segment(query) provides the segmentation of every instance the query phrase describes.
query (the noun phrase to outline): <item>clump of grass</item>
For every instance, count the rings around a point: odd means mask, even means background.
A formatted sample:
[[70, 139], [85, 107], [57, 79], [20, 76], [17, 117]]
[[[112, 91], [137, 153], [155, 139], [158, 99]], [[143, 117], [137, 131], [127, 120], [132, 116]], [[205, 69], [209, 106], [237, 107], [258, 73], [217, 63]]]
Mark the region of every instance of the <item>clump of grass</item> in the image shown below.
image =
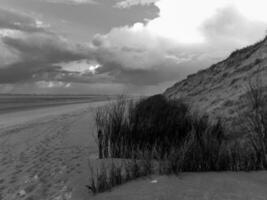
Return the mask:
[[110, 170], [110, 174], [109, 177], [111, 186], [114, 187], [120, 185], [124, 182], [122, 170], [123, 170], [123, 166], [122, 165], [118, 166], [115, 165], [113, 161], [112, 162]]
[[93, 193], [94, 194], [96, 194], [98, 190], [97, 191], [97, 187], [96, 185], [94, 175], [95, 177], [94, 169], [89, 160], [88, 165], [88, 166], [90, 170], [90, 172], [89, 185], [86, 185], [87, 189]]
[[[127, 160], [124, 164], [118, 166], [113, 163], [109, 169], [103, 170], [98, 174], [96, 180], [92, 181], [90, 188], [97, 192], [109, 190], [111, 188], [134, 179], [150, 175], [158, 171], [159, 174], [178, 174], [184, 171], [196, 171], [247, 170], [262, 169], [263, 163], [263, 155], [255, 146], [254, 141], [243, 138], [243, 143], [239, 137], [236, 141], [226, 136], [226, 130], [223, 121], [219, 119], [215, 120], [210, 120], [209, 116], [191, 112], [189, 106], [180, 100], [170, 100], [161, 95], [156, 95], [148, 98], [134, 101], [123, 97], [105, 107], [99, 108], [96, 114], [96, 122], [99, 135], [98, 139], [100, 158], [117, 158]], [[263, 150], [264, 137], [262, 137], [261, 146]], [[157, 162], [158, 170], [154, 169]]]
[[122, 185], [122, 184], [139, 178], [148, 176], [148, 175], [152, 174], [152, 165], [148, 164], [148, 161], [138, 160], [135, 159], [131, 160], [125, 160], [123, 161], [119, 160], [115, 161], [112, 159], [110, 163], [110, 160], [102, 160], [102, 162], [97, 167], [97, 164], [94, 168], [90, 162], [90, 165], [89, 165], [91, 173], [90, 176], [90, 181], [89, 185], [86, 186], [93, 194], [102, 193], [102, 192], [109, 191], [114, 187]]
[[143, 176], [147, 176], [152, 174], [154, 170], [153, 164], [150, 153], [149, 152], [145, 152], [142, 160], [141, 160], [143, 168]]
[[169, 100], [161, 95], [157, 95], [136, 102], [121, 98], [116, 102], [101, 109], [97, 114], [97, 127], [103, 134], [104, 141], [108, 140], [103, 145], [103, 140], [99, 141], [100, 146], [104, 146], [103, 152], [107, 152], [105, 157], [132, 159], [144, 159], [144, 154], [150, 155], [150, 159], [167, 160], [163, 163], [168, 163], [171, 173], [177, 173], [180, 171], [201, 171], [214, 170], [218, 169], [217, 162], [219, 154], [219, 150], [223, 140], [224, 131], [222, 123], [219, 119], [216, 123], [211, 123], [207, 116], [200, 116], [194, 113], [190, 113], [189, 107], [181, 101]]
[[110, 190], [112, 186], [110, 180], [109, 182], [109, 178], [107, 174], [107, 169], [104, 163], [102, 163], [101, 168], [99, 172], [97, 172], [97, 192], [99, 193], [104, 192]]
[[107, 191], [111, 189], [112, 187], [107, 174], [107, 170], [106, 165], [102, 162], [100, 167], [100, 171], [97, 167], [94, 171], [93, 166], [89, 165], [89, 166], [91, 170], [90, 179], [90, 184], [86, 186], [93, 194], [95, 194]]
[[125, 182], [128, 182], [132, 180], [132, 175], [131, 166], [131, 162], [127, 161], [124, 162], [125, 166], [124, 164], [125, 168]]
[[168, 100], [160, 94], [152, 97], [138, 101], [129, 100], [121, 97], [118, 101], [102, 108], [97, 111], [96, 117], [96, 121], [98, 132], [102, 134], [99, 137], [99, 148], [101, 152], [100, 155], [104, 155], [104, 158], [112, 157], [113, 158], [133, 158], [140, 159], [140, 154], [143, 155], [147, 151], [151, 153], [156, 146], [157, 152], [162, 158], [167, 153], [169, 153], [173, 146], [177, 146], [181, 143], [183, 139], [191, 129], [189, 110], [185, 104], [179, 101]]

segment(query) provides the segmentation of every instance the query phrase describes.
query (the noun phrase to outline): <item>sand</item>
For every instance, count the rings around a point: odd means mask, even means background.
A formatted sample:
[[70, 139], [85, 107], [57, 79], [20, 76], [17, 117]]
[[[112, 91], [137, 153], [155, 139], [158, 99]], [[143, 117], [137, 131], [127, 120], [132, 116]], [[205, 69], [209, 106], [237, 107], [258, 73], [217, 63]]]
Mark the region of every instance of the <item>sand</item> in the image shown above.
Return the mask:
[[267, 172], [252, 172], [248, 173], [244, 172], [237, 173], [233, 172], [211, 173], [184, 173], [177, 177], [171, 176], [153, 176], [149, 178], [136, 180], [115, 188], [108, 192], [94, 196], [90, 194], [85, 186], [89, 181], [89, 171], [88, 162], [89, 158], [92, 160], [96, 159], [97, 151], [97, 147], [93, 134], [95, 134], [95, 127], [93, 118], [95, 107], [105, 104], [103, 102], [93, 103], [68, 105], [8, 113], [0, 116], [0, 200], [95, 200], [188, 200], [244, 200], [267, 200]]
[[97, 152], [97, 147], [93, 135], [95, 130], [93, 121], [94, 108], [102, 103], [90, 103], [77, 105], [79, 104], [44, 108], [17, 112], [1, 115], [0, 120], [0, 199], [9, 200], [26, 199], [31, 200], [53, 199], [57, 200], [64, 199], [84, 199], [88, 196], [88, 192], [85, 186], [88, 181], [88, 158], [94, 156]]
[[104, 193], [96, 196], [93, 200], [168, 200], [267, 200], [267, 172], [229, 172], [215, 173], [211, 172], [209, 173], [183, 173], [177, 177], [173, 176], [152, 176], [152, 177], [131, 182], [114, 189], [110, 192]]

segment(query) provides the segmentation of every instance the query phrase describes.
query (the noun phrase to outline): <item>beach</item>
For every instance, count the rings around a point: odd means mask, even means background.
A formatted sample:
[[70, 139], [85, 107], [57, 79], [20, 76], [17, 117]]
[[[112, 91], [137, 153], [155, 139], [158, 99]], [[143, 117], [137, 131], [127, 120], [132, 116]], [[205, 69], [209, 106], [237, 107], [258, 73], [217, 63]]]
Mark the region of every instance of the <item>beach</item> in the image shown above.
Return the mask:
[[267, 199], [267, 171], [253, 172], [223, 172], [219, 173], [215, 172], [201, 173], [182, 173], [177, 176], [153, 176], [132, 181], [102, 194], [92, 195], [86, 187], [89, 183], [90, 171], [89, 163], [97, 159], [97, 147], [95, 135], [96, 133], [94, 121], [95, 108], [107, 102], [95, 102], [89, 103], [56, 106], [12, 112], [0, 115], [0, 199], [7, 200], [91, 200], [177, 200], [189, 200], [193, 199], [198, 200], [237, 200], [235, 199], [263, 200]]
[[84, 199], [88, 192], [85, 186], [87, 182], [88, 164], [88, 158], [94, 156], [97, 152], [97, 147], [93, 135], [95, 131], [93, 116], [95, 107], [102, 103], [97, 102], [92, 103], [88, 103], [60, 106], [14, 112], [1, 115], [0, 120], [0, 193], [0, 199], [8, 200], [23, 199]]

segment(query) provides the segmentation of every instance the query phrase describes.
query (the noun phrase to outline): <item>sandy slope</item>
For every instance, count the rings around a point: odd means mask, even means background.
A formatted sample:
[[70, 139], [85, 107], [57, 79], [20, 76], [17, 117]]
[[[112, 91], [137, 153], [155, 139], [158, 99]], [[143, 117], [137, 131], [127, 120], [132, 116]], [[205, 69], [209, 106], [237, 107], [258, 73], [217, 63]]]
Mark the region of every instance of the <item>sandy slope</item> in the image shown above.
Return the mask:
[[203, 113], [207, 113], [214, 117], [226, 118], [232, 124], [232, 118], [236, 118], [244, 106], [245, 100], [244, 95], [247, 93], [250, 82], [254, 83], [255, 88], [255, 80], [261, 78], [261, 86], [265, 87], [264, 92], [267, 99], [267, 36], [263, 41], [234, 52], [226, 59], [194, 74], [190, 75], [185, 79], [177, 83], [165, 91], [163, 94], [169, 98], [176, 99], [183, 98], [193, 109]]
[[0, 199], [8, 200], [19, 199], [37, 200], [48, 199], [77, 199], [82, 199], [78, 196], [86, 197], [87, 193], [85, 186], [87, 182], [87, 163], [88, 157], [93, 155], [98, 151], [92, 135], [94, 131], [93, 114], [94, 107], [100, 103], [90, 103], [92, 104], [71, 105], [27, 111], [23, 111], [0, 116]]

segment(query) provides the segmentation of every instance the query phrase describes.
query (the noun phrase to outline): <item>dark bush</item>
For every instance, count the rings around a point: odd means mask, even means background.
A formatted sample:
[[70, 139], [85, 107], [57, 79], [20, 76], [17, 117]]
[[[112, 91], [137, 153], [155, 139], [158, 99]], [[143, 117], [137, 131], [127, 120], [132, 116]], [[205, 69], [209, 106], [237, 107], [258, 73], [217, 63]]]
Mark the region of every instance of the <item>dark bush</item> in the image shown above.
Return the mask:
[[129, 142], [133, 144], [130, 145], [136, 147], [143, 152], [146, 151], [152, 151], [154, 147], [157, 147], [161, 157], [163, 157], [165, 153], [170, 153], [170, 149], [174, 146], [179, 146], [182, 142], [186, 135], [190, 132], [191, 128], [188, 106], [183, 103], [178, 101], [168, 100], [162, 95], [156, 95], [140, 101], [135, 106], [132, 110], [132, 114], [130, 120], [131, 133], [130, 135]]
[[207, 116], [197, 116], [197, 115], [193, 117], [192, 122], [193, 128], [191, 132], [190, 141], [191, 139], [190, 145], [185, 153], [185, 159], [183, 163], [183, 171], [212, 171], [217, 170], [220, 168], [217, 164], [219, 159], [220, 148], [224, 139], [224, 130], [222, 124], [220, 120], [213, 124], [210, 123]]
[[[102, 135], [98, 145], [103, 147], [101, 150], [104, 157], [133, 159], [148, 161], [144, 169], [148, 173], [152, 173], [151, 160], [158, 161], [159, 165], [159, 172], [162, 174], [176, 174], [182, 171], [204, 171], [227, 170], [243, 170], [260, 169], [259, 157], [253, 147], [253, 144], [247, 142], [247, 148], [240, 143], [233, 145], [228, 145], [232, 142], [225, 138], [225, 131], [224, 126], [221, 120], [209, 120], [208, 115], [200, 115], [190, 112], [188, 105], [179, 100], [171, 100], [167, 99], [162, 95], [156, 95], [151, 97], [137, 101], [129, 100], [125, 98], [121, 98], [117, 101], [103, 108], [97, 112], [97, 126]], [[132, 169], [126, 169], [126, 178], [143, 176], [137, 165], [132, 165]]]
[[184, 138], [190, 131], [192, 127], [188, 106], [180, 101], [168, 100], [163, 95], [157, 95], [136, 102], [122, 98], [121, 98], [116, 102], [98, 110], [96, 117], [96, 121], [98, 130], [102, 135], [99, 142], [100, 155], [104, 155], [104, 157], [122, 158], [136, 158], [143, 156], [144, 152], [151, 152], [156, 150], [158, 155], [159, 153], [162, 158], [167, 152], [168, 154], [173, 146], [180, 146]]

